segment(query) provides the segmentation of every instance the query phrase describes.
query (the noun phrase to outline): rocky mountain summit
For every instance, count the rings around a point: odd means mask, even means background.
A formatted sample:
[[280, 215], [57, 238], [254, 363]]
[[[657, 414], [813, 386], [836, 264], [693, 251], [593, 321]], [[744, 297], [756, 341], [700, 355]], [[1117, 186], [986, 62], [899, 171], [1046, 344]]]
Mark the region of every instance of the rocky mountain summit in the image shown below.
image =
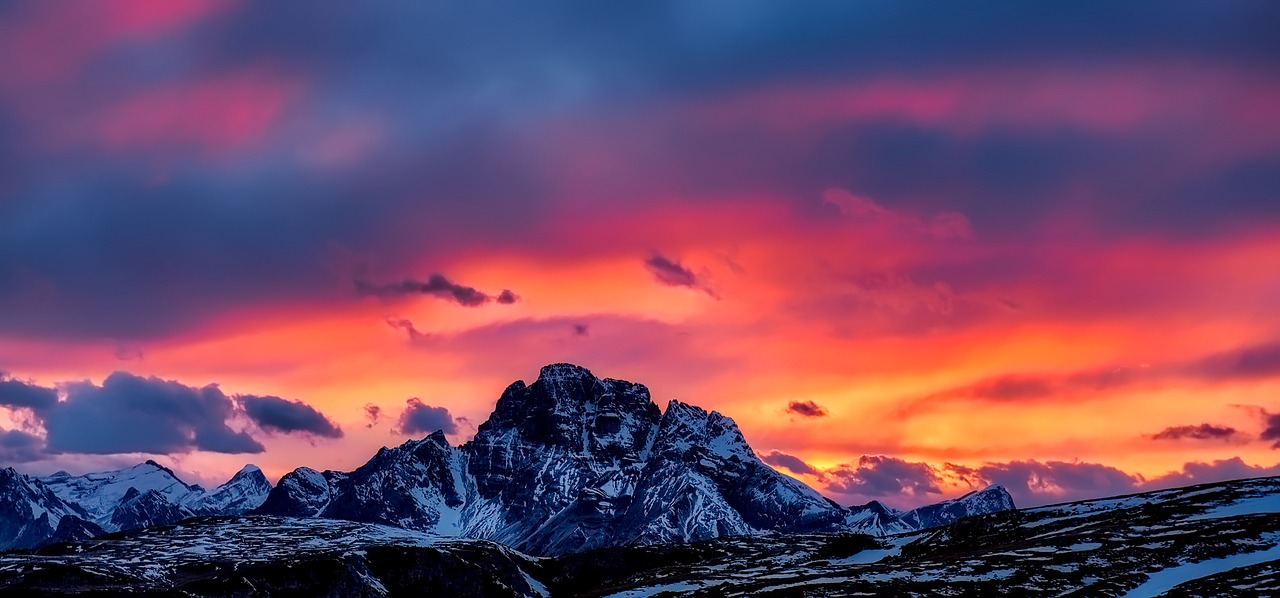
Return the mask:
[[553, 555], [611, 546], [681, 542], [764, 532], [796, 533], [858, 531], [880, 534], [943, 524], [964, 516], [1014, 508], [1006, 491], [996, 487], [925, 510], [860, 518], [861, 510], [842, 507], [795, 479], [782, 474], [760, 461], [731, 418], [674, 400], [661, 411], [643, 385], [595, 376], [585, 368], [564, 363], [544, 367], [535, 383], [513, 382], [501, 395], [493, 413], [471, 441], [454, 448], [441, 433], [378, 452], [369, 462], [349, 474], [300, 468], [284, 476], [255, 514], [333, 518], [395, 526], [444, 535], [493, 540], [533, 555]]

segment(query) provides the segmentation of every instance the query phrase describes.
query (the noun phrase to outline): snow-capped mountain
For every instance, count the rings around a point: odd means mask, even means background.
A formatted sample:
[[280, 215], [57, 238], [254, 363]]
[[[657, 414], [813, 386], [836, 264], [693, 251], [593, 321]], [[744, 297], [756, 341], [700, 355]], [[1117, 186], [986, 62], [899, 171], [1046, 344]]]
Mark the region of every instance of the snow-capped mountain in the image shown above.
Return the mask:
[[246, 512], [261, 505], [273, 488], [259, 467], [250, 464], [245, 466], [228, 481], [209, 491], [190, 494], [180, 505], [196, 514], [215, 515], [234, 515]]
[[22, 475], [11, 469], [0, 470], [0, 549], [29, 548], [50, 543], [84, 540], [110, 531], [128, 530], [174, 522], [197, 515], [238, 515], [261, 505], [271, 490], [271, 485], [256, 466], [248, 465], [225, 483], [210, 491], [184, 482], [170, 470], [153, 461], [146, 462], [125, 469], [74, 476], [62, 471], [43, 478]]
[[116, 529], [109, 523], [113, 513], [131, 489], [140, 492], [155, 490], [173, 504], [182, 504], [204, 493], [200, 486], [185, 484], [172, 471], [151, 460], [125, 469], [74, 476], [61, 471], [40, 480], [65, 501], [82, 507], [94, 522], [108, 529]]
[[0, 469], [0, 550], [35, 547], [56, 533], [64, 519], [80, 519], [87, 516], [84, 510], [63, 500], [37, 478], [21, 474], [10, 468]]
[[545, 366], [532, 385], [517, 380], [504, 391], [489, 419], [480, 425], [474, 440], [454, 448], [441, 433], [383, 450], [351, 474], [301, 468], [283, 477], [256, 513], [304, 517], [325, 517], [384, 524], [446, 535], [494, 540], [535, 555], [552, 555], [609, 546], [687, 541], [761, 532], [808, 532], [861, 530], [884, 534], [943, 522], [947, 516], [979, 513], [984, 508], [1011, 508], [1011, 502], [966, 500], [935, 514], [894, 515], [891, 524], [857, 520], [853, 513], [760, 461], [731, 418], [674, 400], [661, 412], [642, 384], [597, 377], [584, 368], [564, 363]]
[[905, 512], [892, 509], [874, 500], [862, 506], [850, 507], [845, 523], [852, 530], [875, 535], [886, 535], [943, 526], [967, 517], [1015, 509], [1013, 499], [1002, 486], [993, 485], [982, 490], [972, 492], [957, 498], [919, 507]]
[[170, 501], [166, 495], [155, 489], [150, 489], [143, 492], [130, 487], [106, 521], [108, 527], [113, 530], [132, 530], [157, 525], [164, 525], [176, 522], [194, 515], [191, 511]]

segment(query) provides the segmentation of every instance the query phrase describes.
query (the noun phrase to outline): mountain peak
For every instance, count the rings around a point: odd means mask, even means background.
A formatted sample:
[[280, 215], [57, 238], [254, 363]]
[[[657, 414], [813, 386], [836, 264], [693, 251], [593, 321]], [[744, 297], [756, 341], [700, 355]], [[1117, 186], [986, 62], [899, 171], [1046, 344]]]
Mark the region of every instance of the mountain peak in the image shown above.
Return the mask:
[[538, 380], [572, 379], [583, 380], [596, 378], [587, 368], [575, 364], [565, 363], [554, 363], [541, 367]]

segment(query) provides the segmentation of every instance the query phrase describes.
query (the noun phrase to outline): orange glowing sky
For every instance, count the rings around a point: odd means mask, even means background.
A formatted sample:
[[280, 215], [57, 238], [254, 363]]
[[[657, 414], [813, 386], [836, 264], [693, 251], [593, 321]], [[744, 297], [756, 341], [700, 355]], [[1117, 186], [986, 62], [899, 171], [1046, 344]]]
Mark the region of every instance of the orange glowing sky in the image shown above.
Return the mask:
[[[1021, 505], [1280, 471], [1280, 263], [1280, 52], [1248, 23], [1265, 22], [1260, 5], [1134, 22], [1127, 11], [1098, 9], [1063, 30], [1059, 16], [1029, 9], [994, 20], [967, 15], [945, 32], [891, 10], [818, 4], [779, 23], [767, 8], [714, 17], [656, 3], [637, 14], [581, 13], [569, 24], [459, 12], [371, 10], [357, 17], [314, 8], [310, 15], [242, 3], [134, 1], [109, 16], [33, 1], [0, 9], [0, 377], [0, 463], [35, 473], [99, 470], [157, 457], [194, 481], [214, 485], [250, 461], [274, 478], [298, 466], [351, 470], [381, 447], [424, 435], [401, 420], [412, 399], [447, 410], [463, 443], [513, 379], [533, 380], [542, 364], [565, 361], [647, 385], [660, 406], [673, 397], [733, 416], [762, 458], [845, 504], [877, 499], [899, 507], [935, 501], [990, 482], [1008, 485]], [[114, 371], [222, 390], [229, 408], [173, 417], [177, 436], [151, 439], [138, 403], [97, 387]], [[341, 428], [341, 436], [255, 419], [235, 395], [276, 396]], [[119, 429], [73, 433], [98, 401], [111, 401]], [[205, 425], [225, 426], [261, 449], [232, 449], [200, 439]], [[486, 27], [488, 45], [454, 32], [462, 23]], [[32, 403], [37, 388], [58, 390], [59, 403]], [[1208, 40], [1190, 35], [1199, 27], [1225, 34]], [[179, 391], [154, 400], [196, 401]], [[266, 33], [290, 21], [292, 34]]]

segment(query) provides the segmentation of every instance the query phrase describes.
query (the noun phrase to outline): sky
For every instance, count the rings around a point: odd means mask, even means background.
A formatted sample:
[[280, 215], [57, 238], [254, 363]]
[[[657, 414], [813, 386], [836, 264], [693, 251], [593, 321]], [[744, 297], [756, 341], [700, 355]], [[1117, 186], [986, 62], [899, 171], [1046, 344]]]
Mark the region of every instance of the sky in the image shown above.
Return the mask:
[[216, 485], [250, 461], [274, 478], [298, 466], [352, 470], [380, 448], [443, 429], [454, 444], [467, 441], [510, 381], [535, 379], [540, 365], [565, 361], [648, 386], [660, 406], [675, 398], [732, 416], [764, 460], [845, 505], [873, 500], [908, 508], [999, 482], [1024, 506], [1280, 472], [1280, 36], [1280, 5], [1270, 1], [1041, 3], [664, 1], [503, 3], [379, 2], [329, 6], [299, 1], [127, 0], [114, 3], [0, 2], [0, 463], [34, 474], [112, 469], [155, 457], [190, 481]]

